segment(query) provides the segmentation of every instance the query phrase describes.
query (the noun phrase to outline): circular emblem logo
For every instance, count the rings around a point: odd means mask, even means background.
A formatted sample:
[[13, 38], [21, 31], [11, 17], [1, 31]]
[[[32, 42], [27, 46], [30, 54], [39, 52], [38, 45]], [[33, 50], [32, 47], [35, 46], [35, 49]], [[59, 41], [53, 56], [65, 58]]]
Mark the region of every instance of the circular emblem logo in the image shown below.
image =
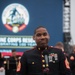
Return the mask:
[[13, 3], [13, 4], [8, 5], [4, 10], [2, 14], [2, 21], [5, 27], [9, 30], [15, 33], [16, 33], [24, 29], [25, 29], [28, 24], [29, 20], [29, 14], [26, 8], [22, 5], [17, 3]]

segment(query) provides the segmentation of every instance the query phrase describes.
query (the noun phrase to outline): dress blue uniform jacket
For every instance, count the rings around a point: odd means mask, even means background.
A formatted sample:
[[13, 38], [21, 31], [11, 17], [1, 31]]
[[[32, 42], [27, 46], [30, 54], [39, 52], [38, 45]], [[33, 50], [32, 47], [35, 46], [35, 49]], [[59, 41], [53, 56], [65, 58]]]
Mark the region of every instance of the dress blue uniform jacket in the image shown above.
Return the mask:
[[[52, 47], [48, 47], [43, 49], [35, 47], [36, 48], [34, 48], [30, 50], [25, 51], [21, 58], [20, 62], [21, 64], [20, 71], [20, 75], [71, 75], [71, 72], [69, 68], [68, 70], [65, 64], [65, 57], [62, 51], [62, 50]], [[43, 51], [46, 50], [48, 51], [48, 56], [47, 54], [48, 59], [47, 57], [48, 64], [46, 64], [46, 60], [44, 54], [43, 56]]]

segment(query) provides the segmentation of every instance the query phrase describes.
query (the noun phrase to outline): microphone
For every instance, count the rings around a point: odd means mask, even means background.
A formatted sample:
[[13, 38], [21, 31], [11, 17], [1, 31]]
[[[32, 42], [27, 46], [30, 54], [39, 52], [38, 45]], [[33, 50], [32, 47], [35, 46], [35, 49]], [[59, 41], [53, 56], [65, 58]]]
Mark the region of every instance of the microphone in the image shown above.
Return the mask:
[[49, 51], [45, 50], [44, 49], [43, 54], [45, 58], [46, 68], [43, 70], [44, 74], [45, 75], [47, 75], [49, 71], [48, 59], [48, 52]]
[[43, 54], [45, 58], [46, 67], [48, 67], [48, 52], [49, 51], [45, 50], [44, 49]]

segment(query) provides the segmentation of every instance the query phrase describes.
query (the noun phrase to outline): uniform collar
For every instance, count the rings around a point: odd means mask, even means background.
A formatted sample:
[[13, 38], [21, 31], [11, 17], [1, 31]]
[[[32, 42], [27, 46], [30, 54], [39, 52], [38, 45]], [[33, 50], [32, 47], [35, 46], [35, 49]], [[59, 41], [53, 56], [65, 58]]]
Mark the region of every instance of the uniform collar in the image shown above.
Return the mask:
[[48, 46], [44, 47], [38, 47], [37, 45], [37, 50], [41, 51], [46, 50], [48, 50], [49, 47]]

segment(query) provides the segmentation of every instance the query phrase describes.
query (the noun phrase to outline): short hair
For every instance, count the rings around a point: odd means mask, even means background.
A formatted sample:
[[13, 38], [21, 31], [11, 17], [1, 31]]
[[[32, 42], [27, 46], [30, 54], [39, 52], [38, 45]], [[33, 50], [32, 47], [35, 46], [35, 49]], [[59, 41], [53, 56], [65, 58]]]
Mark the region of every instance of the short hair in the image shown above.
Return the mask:
[[62, 42], [57, 42], [55, 46], [63, 47], [64, 49], [64, 46]]
[[75, 50], [75, 45], [73, 45], [73, 50]]
[[46, 28], [43, 26], [39, 26], [34, 30], [34, 34], [36, 34], [36, 30], [40, 28]]
[[16, 49], [12, 49], [12, 52], [16, 52]]

